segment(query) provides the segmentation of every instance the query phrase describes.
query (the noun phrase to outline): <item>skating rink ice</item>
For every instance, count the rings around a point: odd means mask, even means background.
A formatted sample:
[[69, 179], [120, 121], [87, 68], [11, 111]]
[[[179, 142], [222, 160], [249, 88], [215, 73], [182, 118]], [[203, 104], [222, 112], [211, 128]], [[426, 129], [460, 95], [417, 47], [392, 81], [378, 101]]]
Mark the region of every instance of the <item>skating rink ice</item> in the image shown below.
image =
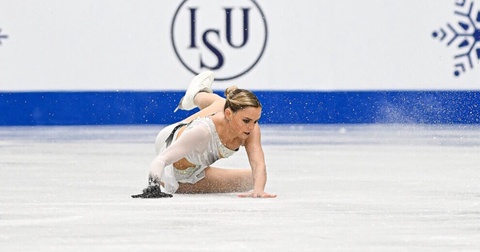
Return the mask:
[[[172, 198], [152, 199], [132, 199], [130, 195], [140, 193], [147, 183], [148, 166], [154, 155], [154, 139], [161, 126], [0, 127], [0, 251], [290, 251], [480, 251], [480, 126], [442, 125], [263, 125], [262, 130], [268, 173], [267, 192], [279, 194], [275, 199], [238, 198], [235, 194], [177, 195]], [[217, 163], [221, 167], [249, 167], [243, 150], [230, 158]]]

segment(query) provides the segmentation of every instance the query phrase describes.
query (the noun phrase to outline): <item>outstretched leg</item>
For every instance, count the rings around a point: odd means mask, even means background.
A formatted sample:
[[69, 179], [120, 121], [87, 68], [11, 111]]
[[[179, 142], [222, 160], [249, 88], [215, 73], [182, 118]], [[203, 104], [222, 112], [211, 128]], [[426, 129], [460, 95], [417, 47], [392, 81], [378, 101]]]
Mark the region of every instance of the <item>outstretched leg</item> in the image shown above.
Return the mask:
[[214, 103], [220, 101], [225, 102], [225, 98], [222, 97], [214, 93], [200, 92], [194, 96], [194, 104], [199, 107], [200, 110], [202, 110], [210, 106]]
[[194, 101], [195, 105], [199, 107], [200, 109], [201, 110], [194, 114], [183, 120], [185, 122], [189, 122], [199, 117], [203, 117], [219, 112], [223, 111], [223, 110], [225, 103], [225, 99], [216, 94], [212, 93], [201, 92], [195, 95]]

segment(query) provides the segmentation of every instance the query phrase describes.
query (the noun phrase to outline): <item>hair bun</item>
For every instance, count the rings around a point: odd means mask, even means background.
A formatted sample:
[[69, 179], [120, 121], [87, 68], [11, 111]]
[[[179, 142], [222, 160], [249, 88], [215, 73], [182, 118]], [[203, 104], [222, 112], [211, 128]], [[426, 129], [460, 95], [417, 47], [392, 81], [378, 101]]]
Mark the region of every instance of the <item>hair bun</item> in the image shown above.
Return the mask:
[[225, 96], [228, 100], [229, 99], [234, 95], [234, 91], [238, 89], [238, 87], [234, 85], [229, 87], [225, 90]]

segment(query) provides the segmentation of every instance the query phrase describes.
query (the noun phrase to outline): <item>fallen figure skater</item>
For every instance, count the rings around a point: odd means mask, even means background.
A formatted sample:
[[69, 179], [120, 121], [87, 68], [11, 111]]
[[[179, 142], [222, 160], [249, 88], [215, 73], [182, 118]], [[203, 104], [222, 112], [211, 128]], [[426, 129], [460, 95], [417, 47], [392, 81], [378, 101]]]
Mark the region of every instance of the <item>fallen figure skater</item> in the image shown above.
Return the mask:
[[[157, 136], [155, 144], [157, 155], [151, 164], [148, 180], [148, 187], [140, 194], [131, 196], [135, 198], [155, 198], [172, 197], [174, 193], [219, 193], [242, 192], [237, 196], [244, 197], [273, 198], [277, 196], [264, 191], [267, 179], [266, 167], [263, 150], [261, 144], [261, 135], [259, 122], [262, 107], [258, 99], [252, 92], [232, 86], [225, 91], [225, 99], [214, 93], [211, 88], [214, 78], [213, 72], [205, 71], [193, 78], [184, 96], [180, 101], [177, 109], [190, 110], [199, 107], [200, 111], [181, 121], [163, 128]], [[210, 166], [216, 161], [222, 158], [227, 158], [237, 152], [241, 146], [245, 147], [251, 169], [223, 169]]]

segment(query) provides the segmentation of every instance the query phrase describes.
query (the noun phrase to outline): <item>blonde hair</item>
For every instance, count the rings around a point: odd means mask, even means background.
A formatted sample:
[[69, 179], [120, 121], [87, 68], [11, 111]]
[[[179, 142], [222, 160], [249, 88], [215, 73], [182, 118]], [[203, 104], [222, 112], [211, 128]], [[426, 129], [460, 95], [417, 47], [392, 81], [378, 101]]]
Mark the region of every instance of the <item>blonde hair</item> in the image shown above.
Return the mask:
[[225, 95], [226, 99], [224, 109], [230, 108], [234, 113], [244, 108], [248, 107], [263, 108], [257, 96], [250, 91], [245, 89], [240, 89], [235, 86], [231, 86], [225, 90]]

